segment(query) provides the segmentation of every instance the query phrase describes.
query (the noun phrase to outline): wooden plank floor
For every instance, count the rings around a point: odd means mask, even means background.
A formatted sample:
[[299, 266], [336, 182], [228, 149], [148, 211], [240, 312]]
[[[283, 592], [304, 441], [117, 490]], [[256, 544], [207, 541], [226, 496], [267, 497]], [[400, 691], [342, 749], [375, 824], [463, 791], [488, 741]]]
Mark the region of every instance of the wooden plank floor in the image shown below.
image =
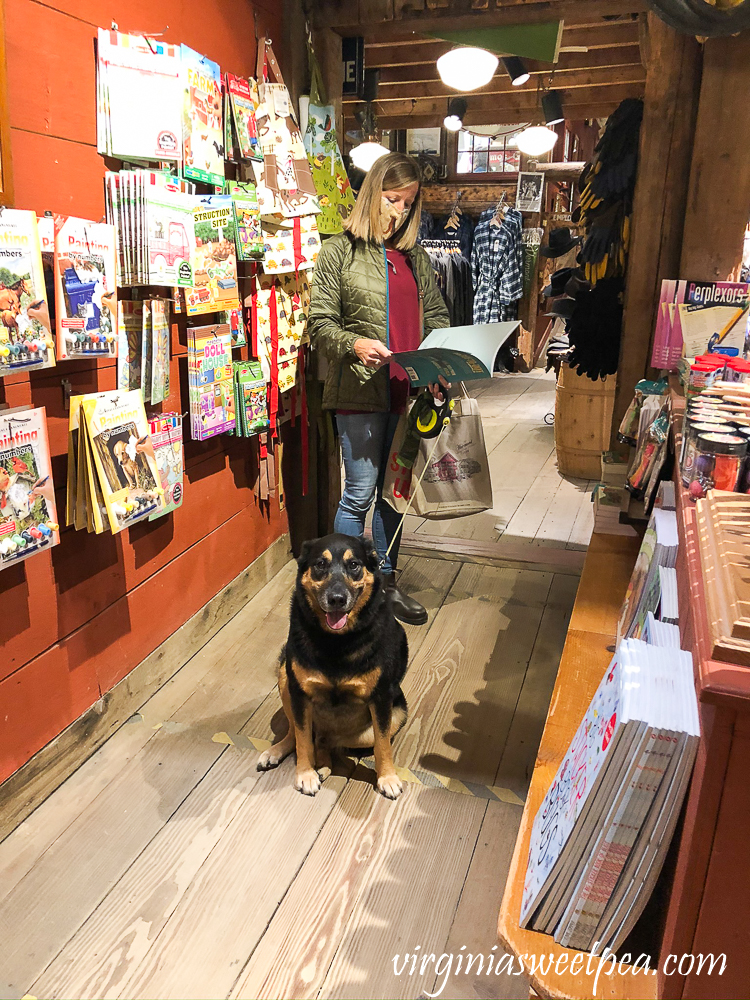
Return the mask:
[[[550, 569], [543, 552], [585, 546], [590, 533], [588, 484], [559, 479], [554, 468], [552, 431], [541, 419], [552, 408], [554, 385], [537, 372], [490, 382], [479, 389], [496, 485], [493, 514], [448, 523], [469, 538], [495, 544], [500, 560], [506, 535], [538, 551], [538, 568], [414, 556], [402, 560], [402, 586], [428, 607], [429, 623], [409, 628], [410, 666], [405, 685], [410, 719], [394, 743], [396, 761], [412, 779], [396, 803], [376, 795], [369, 763], [343, 758], [314, 800], [293, 791], [293, 759], [266, 775], [254, 770], [258, 752], [249, 739], [266, 740], [286, 729], [275, 685], [275, 660], [285, 637], [294, 566], [290, 563], [0, 846], [0, 996], [163, 998], [423, 997], [427, 992], [460, 998], [526, 998], [529, 986], [522, 976], [487, 969], [504, 955], [496, 941], [496, 922], [504, 884], [578, 582], [575, 575]], [[434, 536], [436, 524], [415, 524], [411, 530]], [[212, 739], [228, 733], [235, 746]]]

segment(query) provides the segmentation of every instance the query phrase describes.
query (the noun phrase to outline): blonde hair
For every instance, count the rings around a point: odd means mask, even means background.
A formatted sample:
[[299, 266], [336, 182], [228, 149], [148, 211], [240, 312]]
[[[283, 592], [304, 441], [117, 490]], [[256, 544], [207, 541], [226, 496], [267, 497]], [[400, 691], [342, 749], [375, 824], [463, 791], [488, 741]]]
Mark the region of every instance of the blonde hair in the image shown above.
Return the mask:
[[383, 243], [379, 227], [383, 191], [403, 189], [416, 182], [419, 186], [418, 191], [406, 220], [395, 232], [390, 239], [394, 247], [401, 250], [411, 250], [416, 244], [420, 224], [422, 200], [422, 179], [419, 165], [414, 158], [402, 153], [391, 153], [378, 159], [369, 170], [360, 188], [353, 211], [344, 225], [353, 236], [368, 241]]

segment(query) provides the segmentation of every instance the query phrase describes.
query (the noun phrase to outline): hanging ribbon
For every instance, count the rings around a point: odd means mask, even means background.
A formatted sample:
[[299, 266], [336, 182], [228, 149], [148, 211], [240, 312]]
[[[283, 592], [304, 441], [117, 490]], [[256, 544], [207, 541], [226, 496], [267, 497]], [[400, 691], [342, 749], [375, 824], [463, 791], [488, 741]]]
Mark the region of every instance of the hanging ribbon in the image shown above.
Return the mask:
[[301, 221], [299, 217], [295, 217], [293, 221], [293, 250], [295, 271], [298, 275], [300, 266], [304, 260], [301, 244]]
[[251, 281], [251, 297], [250, 320], [251, 344], [251, 351], [254, 358], [259, 358], [258, 345], [258, 305], [257, 301], [258, 293], [257, 265], [253, 265], [253, 271]]
[[279, 340], [276, 289], [276, 284], [274, 280], [269, 299], [271, 338], [271, 359], [270, 363], [271, 371], [271, 396], [269, 413], [272, 438], [278, 437], [277, 424], [277, 419], [279, 407], [278, 350]]
[[308, 494], [309, 466], [309, 436], [307, 399], [305, 373], [305, 349], [302, 344], [299, 349], [299, 375], [301, 387], [301, 446], [302, 468], [302, 493], [303, 497]]

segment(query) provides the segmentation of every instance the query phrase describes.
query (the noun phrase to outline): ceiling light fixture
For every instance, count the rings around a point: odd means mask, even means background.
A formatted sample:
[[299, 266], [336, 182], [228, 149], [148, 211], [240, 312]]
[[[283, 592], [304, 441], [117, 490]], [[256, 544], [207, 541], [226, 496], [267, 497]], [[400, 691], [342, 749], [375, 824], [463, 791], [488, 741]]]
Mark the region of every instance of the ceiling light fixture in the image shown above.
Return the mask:
[[530, 75], [521, 59], [515, 56], [503, 57], [503, 63], [507, 73], [511, 80], [513, 86], [521, 86], [530, 80]]
[[447, 86], [462, 92], [466, 92], [478, 89], [488, 84], [494, 75], [499, 63], [498, 57], [489, 51], [480, 48], [470, 47], [459, 47], [448, 51], [437, 60], [437, 69], [443, 83]]
[[565, 117], [562, 105], [559, 91], [555, 90], [550, 90], [542, 95], [542, 107], [545, 124], [549, 126], [563, 122]]
[[451, 98], [448, 103], [448, 114], [444, 120], [443, 124], [446, 129], [453, 132], [457, 132], [463, 127], [463, 118], [466, 113], [467, 107], [467, 102], [462, 98], [458, 97], [456, 98]]
[[523, 153], [530, 156], [538, 156], [551, 151], [558, 139], [558, 134], [551, 129], [541, 125], [537, 126], [529, 126], [516, 136], [516, 147]]
[[376, 141], [367, 139], [352, 149], [350, 155], [352, 161], [357, 168], [365, 172], [369, 171], [375, 162], [380, 158], [390, 153], [390, 150]]

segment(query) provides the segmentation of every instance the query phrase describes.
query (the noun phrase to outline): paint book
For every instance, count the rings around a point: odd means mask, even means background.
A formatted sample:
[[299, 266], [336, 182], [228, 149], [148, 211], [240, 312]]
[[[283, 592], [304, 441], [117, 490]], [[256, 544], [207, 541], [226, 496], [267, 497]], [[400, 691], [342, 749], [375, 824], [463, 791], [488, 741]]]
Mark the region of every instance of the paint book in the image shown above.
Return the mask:
[[55, 350], [38, 231], [37, 219], [34, 212], [5, 208], [0, 215], [0, 376], [19, 371], [35, 370], [55, 365]]
[[54, 259], [57, 353], [60, 360], [84, 357], [116, 357], [118, 344], [117, 329], [116, 239], [114, 225], [58, 215], [54, 218], [55, 234], [55, 255]]
[[20, 407], [0, 412], [0, 570], [58, 544], [59, 531], [51, 466], [45, 407], [29, 408]]
[[137, 390], [109, 394], [106, 398], [86, 396], [81, 403], [83, 425], [95, 476], [104, 501], [109, 528], [114, 534], [162, 510], [165, 503], [141, 392]]
[[170, 512], [181, 506], [183, 499], [183, 475], [184, 471], [182, 421], [182, 416], [178, 413], [163, 413], [151, 417], [149, 421], [149, 429], [161, 486], [164, 492], [163, 499], [163, 508], [152, 513], [149, 519], [153, 520]]

